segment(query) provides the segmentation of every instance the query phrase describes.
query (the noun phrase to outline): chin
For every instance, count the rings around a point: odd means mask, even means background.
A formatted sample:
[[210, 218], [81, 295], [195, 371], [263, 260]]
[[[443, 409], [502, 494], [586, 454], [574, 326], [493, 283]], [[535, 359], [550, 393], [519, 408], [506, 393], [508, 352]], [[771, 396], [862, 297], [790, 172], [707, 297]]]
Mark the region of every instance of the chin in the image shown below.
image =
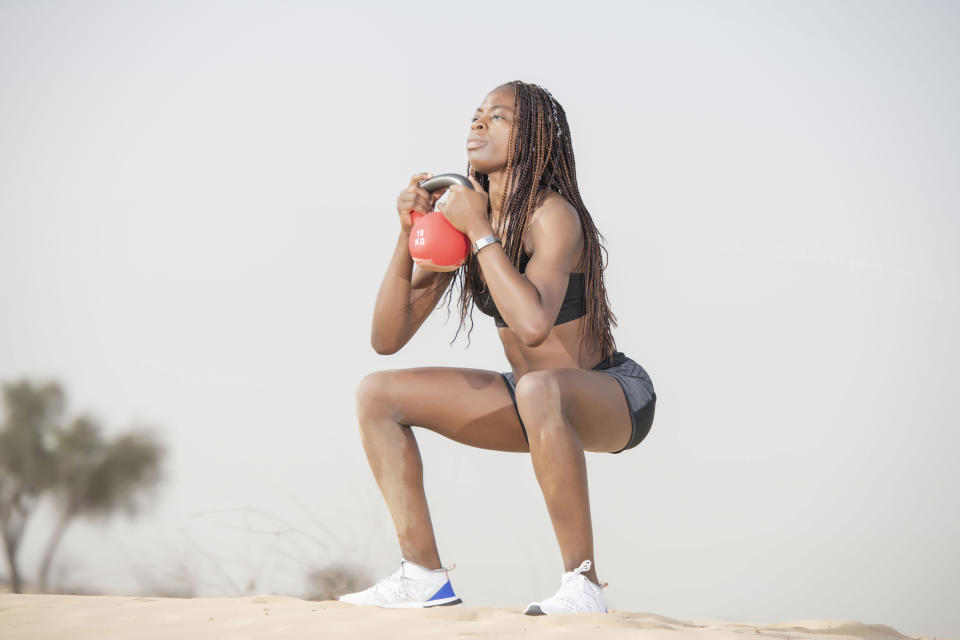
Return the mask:
[[472, 169], [488, 175], [504, 169], [506, 166], [506, 162], [492, 162], [486, 161], [482, 158], [477, 158], [473, 156], [468, 152], [467, 156]]

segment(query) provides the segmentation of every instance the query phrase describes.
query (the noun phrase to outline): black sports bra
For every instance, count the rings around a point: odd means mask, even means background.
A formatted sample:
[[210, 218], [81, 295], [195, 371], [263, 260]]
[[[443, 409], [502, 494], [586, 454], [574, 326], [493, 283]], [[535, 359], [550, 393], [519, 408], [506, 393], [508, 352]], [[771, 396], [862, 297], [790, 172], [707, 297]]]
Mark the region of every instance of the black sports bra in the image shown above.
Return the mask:
[[[571, 273], [565, 297], [554, 325], [562, 324], [586, 315], [585, 277], [583, 273]], [[494, 318], [497, 327], [504, 327], [508, 326], [500, 315], [488, 289], [478, 296], [474, 298], [475, 305], [485, 314]], [[520, 262], [519, 272], [523, 274], [530, 258], [522, 251]]]

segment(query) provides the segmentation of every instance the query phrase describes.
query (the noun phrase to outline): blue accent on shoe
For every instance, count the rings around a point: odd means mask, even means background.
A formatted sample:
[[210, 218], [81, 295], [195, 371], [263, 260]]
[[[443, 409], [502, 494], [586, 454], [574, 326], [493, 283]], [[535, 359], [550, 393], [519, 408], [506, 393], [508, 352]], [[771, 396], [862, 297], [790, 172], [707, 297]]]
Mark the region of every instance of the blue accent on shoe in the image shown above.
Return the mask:
[[435, 595], [431, 597], [429, 601], [440, 599], [444, 598], [455, 597], [455, 594], [452, 588], [451, 582], [448, 580], [445, 584]]

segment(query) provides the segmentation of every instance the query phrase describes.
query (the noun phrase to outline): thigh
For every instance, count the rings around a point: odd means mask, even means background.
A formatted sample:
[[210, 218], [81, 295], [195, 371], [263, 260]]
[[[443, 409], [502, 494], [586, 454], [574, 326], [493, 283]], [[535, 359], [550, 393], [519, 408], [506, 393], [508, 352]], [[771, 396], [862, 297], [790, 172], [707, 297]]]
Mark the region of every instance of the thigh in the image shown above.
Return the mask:
[[376, 405], [398, 423], [428, 429], [462, 444], [486, 449], [515, 452], [528, 452], [529, 448], [524, 438], [514, 404], [500, 373], [485, 370], [441, 367], [418, 368], [380, 371], [366, 377], [358, 389], [358, 411], [365, 410], [364, 404]]
[[529, 373], [521, 378], [517, 388], [520, 413], [529, 435], [536, 427], [537, 414], [544, 411], [560, 410], [580, 438], [584, 450], [592, 452], [613, 452], [621, 450], [631, 439], [633, 427], [632, 417], [623, 391], [618, 381], [612, 377], [599, 371], [575, 369], [551, 369]]

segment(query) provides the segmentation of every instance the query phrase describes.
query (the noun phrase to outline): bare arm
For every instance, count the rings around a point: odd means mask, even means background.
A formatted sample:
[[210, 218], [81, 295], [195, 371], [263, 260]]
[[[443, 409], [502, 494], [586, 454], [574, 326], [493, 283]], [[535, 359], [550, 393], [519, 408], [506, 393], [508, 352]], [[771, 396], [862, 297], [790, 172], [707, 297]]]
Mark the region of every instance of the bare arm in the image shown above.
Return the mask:
[[410, 230], [412, 226], [410, 210], [430, 211], [441, 192], [430, 194], [419, 186], [420, 181], [433, 175], [428, 173], [420, 173], [413, 176], [407, 189], [400, 193], [397, 200], [397, 207], [401, 229], [389, 264], [378, 292], [374, 309], [371, 333], [371, 344], [376, 352], [385, 355], [396, 353], [409, 341], [432, 311], [452, 277], [454, 273], [441, 273], [418, 268], [414, 273], [408, 246]]
[[[505, 322], [527, 347], [535, 347], [542, 343], [549, 335], [563, 302], [573, 265], [573, 260], [582, 242], [582, 232], [578, 215], [571, 205], [559, 199], [544, 204], [533, 213], [528, 229], [534, 251], [523, 275], [518, 272], [499, 244], [490, 245], [479, 252], [477, 256], [492, 298]], [[489, 232], [489, 227], [471, 231], [471, 241]]]
[[413, 262], [408, 249], [408, 233], [401, 231], [394, 252], [379, 290], [374, 309], [371, 337], [372, 346], [377, 353], [388, 355], [398, 352], [417, 331], [435, 307], [453, 274], [418, 269], [413, 272]]

